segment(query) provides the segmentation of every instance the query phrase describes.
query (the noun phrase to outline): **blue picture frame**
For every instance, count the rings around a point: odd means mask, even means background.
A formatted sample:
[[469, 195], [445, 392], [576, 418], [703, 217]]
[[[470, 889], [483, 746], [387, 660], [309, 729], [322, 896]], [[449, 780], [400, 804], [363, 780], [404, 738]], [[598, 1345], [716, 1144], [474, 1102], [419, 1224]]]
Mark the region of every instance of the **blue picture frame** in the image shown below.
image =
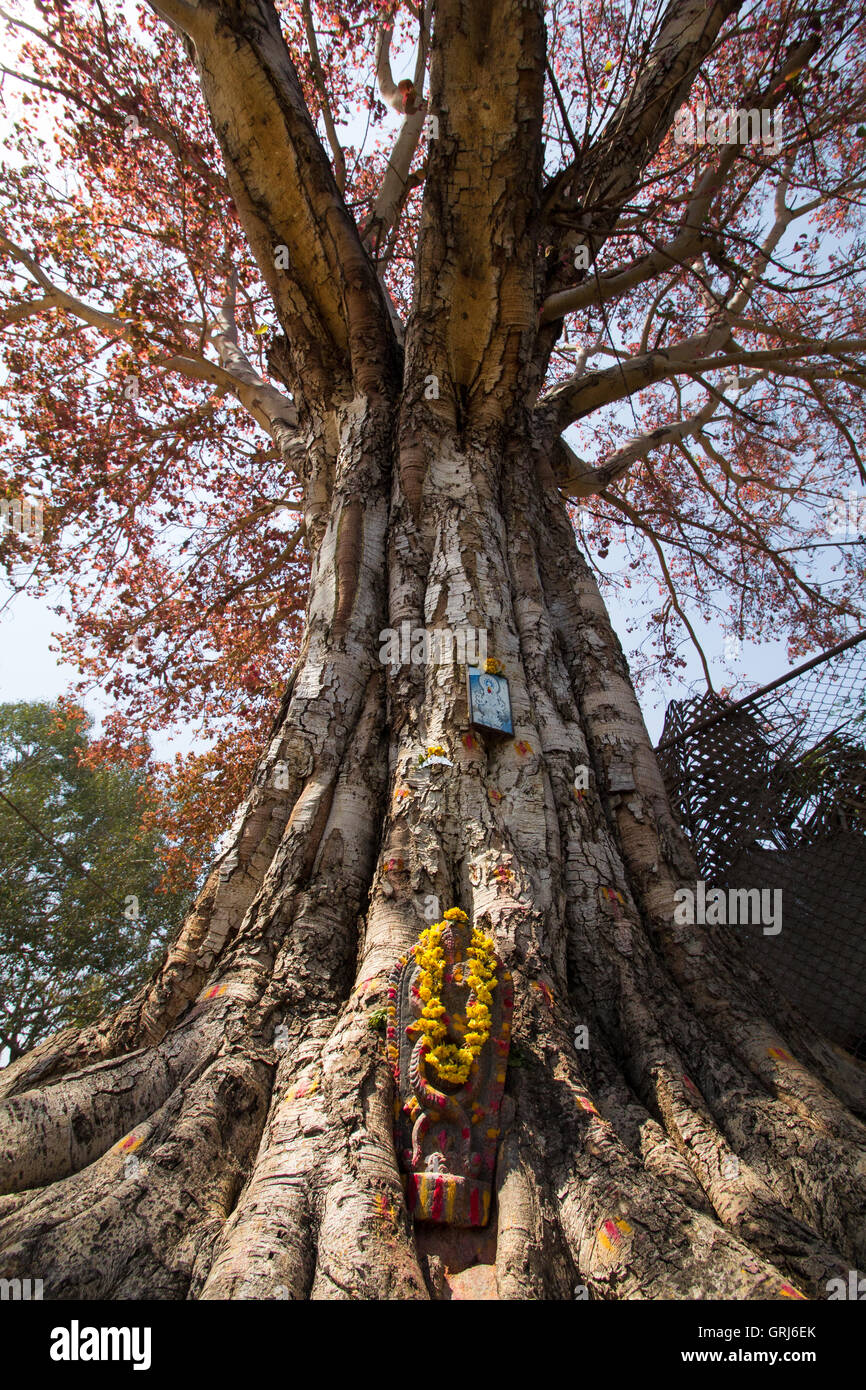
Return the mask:
[[486, 673], [476, 668], [470, 668], [467, 673], [467, 687], [470, 725], [475, 728], [507, 736], [513, 736], [512, 713], [508, 680], [504, 675]]

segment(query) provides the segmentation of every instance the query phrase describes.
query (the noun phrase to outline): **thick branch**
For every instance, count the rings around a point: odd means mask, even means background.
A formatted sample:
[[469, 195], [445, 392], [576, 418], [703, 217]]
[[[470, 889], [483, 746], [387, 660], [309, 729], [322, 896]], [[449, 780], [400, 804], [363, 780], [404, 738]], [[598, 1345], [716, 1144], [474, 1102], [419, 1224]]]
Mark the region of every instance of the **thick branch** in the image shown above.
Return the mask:
[[211, 121], [222, 151], [232, 196], [291, 347], [297, 377], [311, 394], [330, 401], [337, 378], [353, 373], [356, 384], [366, 391], [377, 392], [393, 373], [393, 337], [384, 298], [304, 101], [300, 80], [281, 33], [278, 15], [271, 0], [242, 0], [230, 7], [215, 0], [200, 0], [192, 29], [196, 63]]
[[699, 179], [694, 193], [688, 205], [682, 229], [671, 241], [625, 267], [619, 267], [600, 276], [591, 278], [576, 287], [548, 296], [542, 307], [541, 322], [546, 323], [563, 317], [565, 313], [621, 297], [637, 286], [685, 263], [713, 241], [712, 235], [705, 227], [708, 211], [713, 197], [737, 156], [736, 146], [731, 146], [724, 151], [717, 165], [706, 169]]
[[232, 272], [221, 310], [211, 327], [210, 336], [219, 353], [221, 365], [229, 371], [235, 383], [234, 392], [258, 422], [267, 421], [265, 427], [278, 445], [284, 458], [289, 461], [294, 453], [303, 449], [303, 444], [297, 433], [298, 415], [293, 402], [282, 392], [265, 381], [239, 347], [237, 325], [235, 316], [236, 298], [236, 274]]
[[[800, 346], [787, 345], [761, 350], [737, 349], [703, 357], [700, 353], [712, 335], [708, 333], [686, 340], [667, 351], [649, 352], [632, 357], [602, 371], [571, 378], [542, 398], [537, 409], [537, 417], [542, 428], [560, 433], [570, 424], [602, 406], [627, 397], [657, 382], [679, 376], [691, 376], [699, 380], [704, 373], [728, 366], [746, 365], [770, 369], [786, 374], [812, 375], [808, 368], [797, 371], [792, 365], [793, 360], [821, 353], [841, 354], [862, 353], [866, 348], [866, 339], [847, 339], [824, 343], [818, 341]], [[818, 374], [860, 381], [858, 368], [820, 369], [816, 366], [813, 370]], [[731, 342], [729, 329], [724, 324], [724, 336]]]
[[609, 230], [638, 184], [642, 172], [669, 129], [675, 112], [686, 96], [701, 63], [711, 51], [726, 20], [741, 7], [741, 0], [718, 0], [709, 8], [703, 0], [671, 0], [661, 25], [658, 41], [638, 76], [613, 113], [600, 139], [580, 162], [575, 161], [553, 179], [546, 192], [545, 209], [551, 215], [558, 206], [565, 210], [588, 209], [594, 220], [600, 216]]
[[[710, 50], [725, 18], [739, 7], [737, 0], [709, 8], [692, 0], [674, 0], [668, 10], [657, 47], [631, 91], [626, 95], [597, 143], [579, 165], [574, 163], [551, 183], [546, 204], [550, 216], [567, 229], [552, 239], [570, 246], [585, 244], [593, 261], [615, 227], [623, 207], [638, 187], [641, 173], [665, 136], [675, 111], [687, 93], [700, 62]], [[680, 234], [669, 246], [657, 249], [646, 260], [612, 274], [605, 290], [599, 282], [563, 289], [563, 260], [554, 259], [549, 286], [553, 291], [544, 302], [541, 321], [556, 324], [561, 315], [588, 302], [602, 301], [662, 272], [666, 267], [692, 258], [701, 250], [702, 228], [714, 193], [739, 152], [732, 146], [722, 156], [718, 170], [704, 173]], [[784, 64], [773, 74], [761, 104], [775, 106], [784, 98], [784, 79], [802, 67], [816, 51], [820, 43], [813, 37], [788, 54]], [[540, 338], [541, 359], [545, 360], [559, 330], [555, 328]]]
[[545, 70], [543, 15], [540, 0], [492, 0], [491, 4], [466, 6], [459, 0], [443, 0], [437, 5], [431, 64], [429, 111], [437, 124], [431, 131], [416, 276], [418, 295], [407, 347], [409, 394], [423, 396], [423, 380], [432, 373], [441, 383], [437, 415], [466, 413], [477, 420], [503, 417], [517, 386], [518, 363], [533, 340], [537, 322], [536, 277], [536, 222], [541, 179], [541, 132]]

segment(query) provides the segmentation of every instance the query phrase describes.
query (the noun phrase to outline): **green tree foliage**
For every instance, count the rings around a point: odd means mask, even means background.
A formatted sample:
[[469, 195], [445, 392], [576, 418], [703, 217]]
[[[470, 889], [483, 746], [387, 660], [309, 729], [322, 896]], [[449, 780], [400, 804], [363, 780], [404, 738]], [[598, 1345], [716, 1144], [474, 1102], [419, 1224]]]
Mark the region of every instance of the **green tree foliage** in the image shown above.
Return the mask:
[[0, 704], [0, 1060], [6, 1063], [64, 1025], [89, 1023], [123, 999], [156, 966], [170, 931], [183, 916], [186, 896], [160, 890], [160, 830], [142, 828], [147, 802], [145, 770], [116, 763], [93, 765], [87, 759], [91, 721], [82, 710], [52, 703]]

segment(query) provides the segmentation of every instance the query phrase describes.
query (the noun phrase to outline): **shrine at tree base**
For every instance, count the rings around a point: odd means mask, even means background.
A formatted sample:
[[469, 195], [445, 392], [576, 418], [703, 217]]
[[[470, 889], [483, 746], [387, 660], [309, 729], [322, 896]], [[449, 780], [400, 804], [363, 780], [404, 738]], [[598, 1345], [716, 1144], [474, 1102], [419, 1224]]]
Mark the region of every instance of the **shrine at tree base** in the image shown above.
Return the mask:
[[[500, 1113], [510, 1041], [513, 992], [512, 977], [495, 954], [490, 953], [495, 972], [489, 982], [490, 1032], [470, 1066], [465, 1082], [442, 1081], [433, 1064], [425, 1061], [428, 1050], [419, 1020], [425, 1005], [418, 990], [421, 971], [415, 955], [421, 943], [394, 965], [389, 984], [388, 1056], [395, 1073], [395, 1143], [410, 1214], [418, 1221], [466, 1227], [483, 1227], [488, 1222], [500, 1129]], [[440, 1020], [447, 1030], [447, 1040], [438, 1046], [462, 1048], [468, 1031], [467, 1006], [475, 997], [466, 978], [471, 968], [472, 927], [468, 921], [445, 921], [440, 940], [445, 965], [438, 999], [446, 1009]]]

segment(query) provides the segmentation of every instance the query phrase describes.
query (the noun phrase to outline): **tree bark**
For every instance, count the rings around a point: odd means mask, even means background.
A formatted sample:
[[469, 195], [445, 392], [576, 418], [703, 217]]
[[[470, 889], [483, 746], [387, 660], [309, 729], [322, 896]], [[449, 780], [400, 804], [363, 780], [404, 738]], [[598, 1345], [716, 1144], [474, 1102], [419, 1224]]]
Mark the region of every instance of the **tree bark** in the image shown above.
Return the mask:
[[[827, 1280], [864, 1261], [864, 1070], [819, 1038], [771, 992], [719, 929], [673, 926], [673, 890], [697, 876], [688, 848], [672, 817], [622, 654], [529, 422], [464, 429], [415, 421], [404, 396], [402, 411], [358, 398], [334, 412], [331, 503], [326, 518], [308, 510], [317, 545], [303, 655], [284, 713], [221, 859], [160, 973], [115, 1019], [47, 1042], [2, 1073], [0, 1267], [6, 1278], [44, 1273], [48, 1297], [443, 1298], [481, 1287], [498, 1298], [570, 1298], [576, 1285], [601, 1298], [821, 1296]], [[449, 1228], [414, 1228], [404, 1202], [392, 1135], [392, 1077], [371, 1015], [383, 1006], [388, 970], [417, 941], [431, 896], [487, 925], [515, 982], [514, 1050], [506, 1087], [494, 1209], [487, 1231], [458, 1240]], [[380, 663], [381, 631], [408, 621], [412, 629], [481, 628], [510, 680], [515, 737], [501, 740], [469, 728], [463, 666]], [[411, 506], [392, 463], [408, 430], [424, 443], [423, 483]], [[454, 765], [418, 771], [417, 758], [430, 744], [444, 745]], [[575, 770], [590, 768], [589, 791], [575, 797]], [[589, 1027], [589, 1049], [575, 1050], [575, 1025]], [[288, 790], [273, 775], [277, 762], [289, 765]]]

